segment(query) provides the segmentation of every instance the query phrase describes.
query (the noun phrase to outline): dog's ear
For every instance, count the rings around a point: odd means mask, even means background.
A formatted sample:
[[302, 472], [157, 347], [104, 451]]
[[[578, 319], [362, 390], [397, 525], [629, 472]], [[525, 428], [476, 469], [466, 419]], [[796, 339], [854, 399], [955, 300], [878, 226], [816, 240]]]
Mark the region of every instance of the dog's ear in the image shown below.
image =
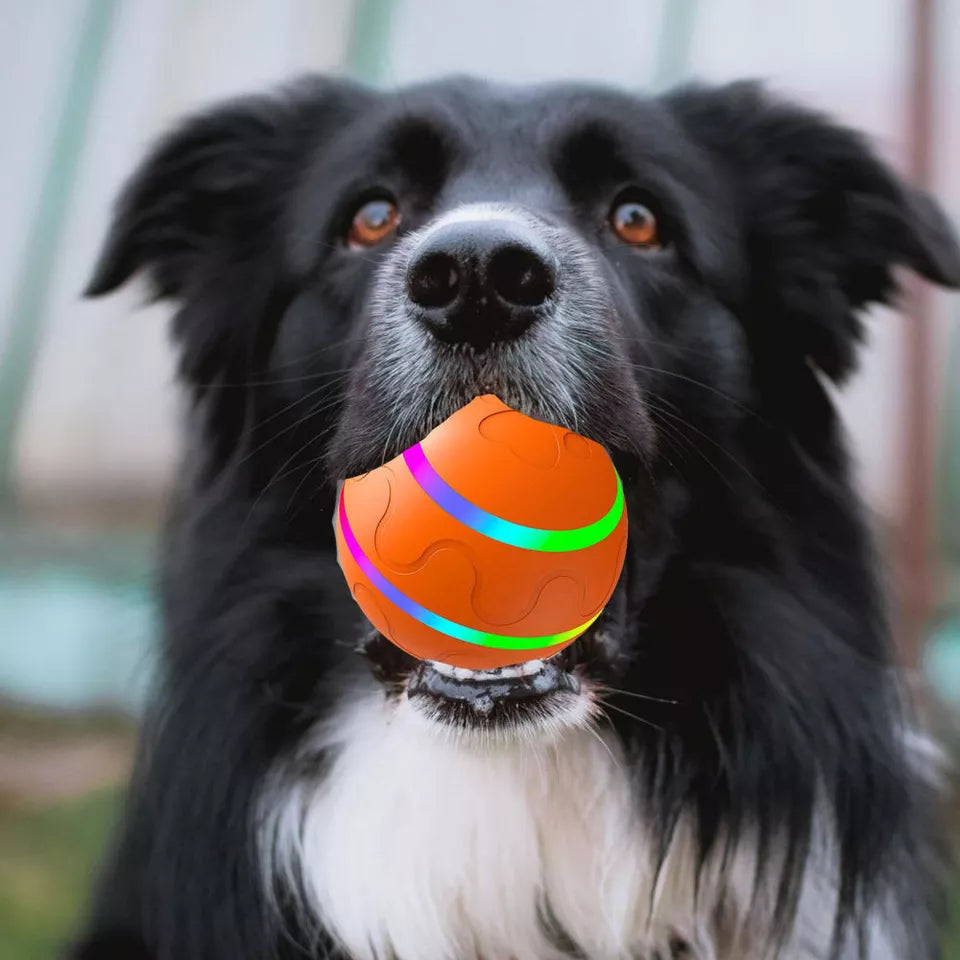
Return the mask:
[[132, 176], [118, 198], [111, 227], [85, 294], [92, 297], [112, 291], [138, 271], [145, 271], [156, 296], [181, 298], [188, 290], [209, 255], [223, 255], [225, 245], [241, 245], [259, 237], [282, 202], [305, 152], [349, 118], [370, 93], [356, 85], [319, 77], [307, 77], [272, 94], [242, 98], [219, 105], [189, 118], [157, 143]]
[[[110, 292], [136, 273], [144, 274], [154, 296], [179, 302], [172, 324], [179, 351], [179, 372], [196, 400], [205, 399], [204, 423], [219, 463], [244, 431], [246, 404], [242, 385], [254, 381], [288, 291], [284, 260], [284, 212], [310, 158], [356, 117], [376, 94], [355, 84], [311, 76], [269, 95], [244, 98], [216, 106], [189, 119], [160, 141], [135, 171], [117, 201], [113, 223], [85, 293], [91, 297]], [[229, 383], [238, 389], [214, 389]]]
[[902, 182], [873, 152], [862, 137], [811, 111], [778, 102], [754, 83], [740, 83], [720, 88], [686, 88], [669, 95], [665, 100], [688, 133], [709, 151], [730, 184], [745, 227], [750, 276], [743, 307], [751, 334], [767, 355], [781, 353], [807, 358], [837, 382], [852, 370], [862, 330], [859, 309], [872, 302], [888, 302], [895, 291], [894, 268], [901, 264], [942, 285], [960, 286], [960, 247], [943, 213], [930, 197]]

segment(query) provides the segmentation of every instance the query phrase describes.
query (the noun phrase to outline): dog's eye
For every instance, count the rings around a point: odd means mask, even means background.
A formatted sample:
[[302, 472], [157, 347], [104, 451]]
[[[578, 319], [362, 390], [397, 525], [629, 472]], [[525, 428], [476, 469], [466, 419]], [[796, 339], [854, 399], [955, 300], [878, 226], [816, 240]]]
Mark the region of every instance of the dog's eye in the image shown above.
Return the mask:
[[372, 247], [391, 237], [395, 232], [400, 222], [400, 213], [396, 204], [391, 199], [381, 198], [365, 202], [355, 213], [351, 222], [347, 237], [347, 243], [350, 248], [357, 249]]
[[610, 226], [619, 239], [628, 244], [643, 248], [661, 248], [663, 244], [656, 215], [647, 205], [637, 200], [614, 203], [609, 216]]

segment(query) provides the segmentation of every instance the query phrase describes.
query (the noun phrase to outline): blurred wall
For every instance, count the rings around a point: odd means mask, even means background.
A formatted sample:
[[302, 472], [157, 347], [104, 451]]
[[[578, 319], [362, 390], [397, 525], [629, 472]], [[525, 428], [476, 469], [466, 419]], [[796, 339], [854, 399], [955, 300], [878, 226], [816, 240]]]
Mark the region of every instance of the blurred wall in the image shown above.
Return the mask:
[[[36, 503], [125, 494], [156, 496], [169, 473], [176, 449], [175, 405], [162, 305], [141, 309], [142, 291], [132, 288], [104, 301], [86, 303], [77, 298], [104, 232], [113, 195], [152, 137], [183, 112], [224, 96], [268, 86], [302, 70], [347, 70], [357, 4], [347, 0], [131, 0], [116, 4], [87, 137], [43, 309], [43, 340], [17, 440], [17, 474], [21, 490]], [[662, 0], [488, 0], [485, 4], [444, 0], [396, 0], [366, 6], [366, 17], [391, 15], [376, 68], [381, 81], [391, 84], [449, 72], [473, 72], [511, 81], [566, 77], [605, 79], [635, 88], [658, 87], [688, 74], [715, 82], [752, 75], [866, 130], [894, 166], [904, 166], [905, 38], [908, 8], [905, 0], [814, 0], [776, 5], [759, 0], [679, 0], [668, 7]], [[11, 302], [22, 267], [22, 249], [43, 183], [52, 128], [62, 107], [71, 59], [88, 0], [3, 0], [4, 29], [0, 33], [0, 84], [8, 143], [2, 154], [0, 302]], [[842, 401], [856, 443], [865, 490], [876, 507], [889, 516], [896, 509], [901, 318], [879, 310], [862, 372]], [[960, 152], [960, 113], [950, 107], [960, 100], [960, 4], [943, 1], [939, 85], [939, 192], [956, 209], [960, 204], [960, 172], [948, 162]], [[0, 311], [0, 331], [11, 318]]]
[[[166, 484], [176, 451], [176, 400], [172, 384], [172, 358], [165, 331], [166, 304], [143, 308], [144, 290], [133, 287], [105, 300], [83, 301], [79, 297], [106, 229], [115, 193], [153, 138], [185, 112], [220, 98], [266, 87], [305, 70], [341, 70], [345, 65], [353, 13], [351, 0], [129, 0], [109, 3], [109, 33], [79, 167], [59, 236], [56, 262], [48, 280], [42, 312], [42, 341], [17, 440], [17, 483], [25, 499], [47, 506], [75, 500], [157, 497]], [[0, 109], [8, 126], [0, 167], [0, 242], [6, 254], [0, 262], [0, 302], [12, 304], [26, 268], [24, 258], [41, 191], [45, 188], [55, 127], [69, 103], [73, 61], [88, 10], [103, 0], [2, 0], [4, 27], [0, 32]], [[14, 321], [9, 310], [0, 311], [0, 331]]]

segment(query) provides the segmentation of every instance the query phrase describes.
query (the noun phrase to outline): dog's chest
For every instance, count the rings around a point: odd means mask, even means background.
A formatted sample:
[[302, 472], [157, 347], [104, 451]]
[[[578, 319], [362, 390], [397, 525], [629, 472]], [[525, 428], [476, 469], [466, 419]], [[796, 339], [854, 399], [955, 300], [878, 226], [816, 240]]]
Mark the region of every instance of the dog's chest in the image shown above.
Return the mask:
[[336, 756], [321, 784], [296, 783], [273, 811], [271, 837], [275, 858], [306, 891], [309, 908], [356, 958], [415, 960], [468, 957], [536, 959], [571, 956], [563, 947], [575, 942], [590, 958], [669, 957], [681, 930], [686, 938], [697, 928], [681, 873], [668, 863], [654, 887], [652, 848], [638, 822], [635, 800], [616, 748], [591, 730], [574, 730], [554, 742], [481, 749], [443, 740], [406, 707], [394, 709], [369, 701], [356, 704], [337, 724], [326, 745]]

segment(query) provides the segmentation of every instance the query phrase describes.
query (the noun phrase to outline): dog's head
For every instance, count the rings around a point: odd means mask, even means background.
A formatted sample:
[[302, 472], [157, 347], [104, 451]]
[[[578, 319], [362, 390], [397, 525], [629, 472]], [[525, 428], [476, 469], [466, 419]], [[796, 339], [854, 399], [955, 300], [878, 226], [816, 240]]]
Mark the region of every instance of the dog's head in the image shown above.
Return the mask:
[[[847, 563], [831, 554], [831, 538], [847, 536], [844, 463], [821, 378], [841, 381], [854, 366], [862, 308], [892, 296], [894, 268], [902, 264], [939, 283], [960, 283], [960, 252], [932, 200], [900, 182], [854, 134], [806, 111], [772, 101], [753, 85], [686, 90], [653, 100], [581, 85], [507, 89], [459, 79], [383, 94], [341, 82], [306, 80], [274, 96], [240, 100], [192, 119], [157, 146], [127, 187], [88, 292], [101, 295], [143, 269], [158, 295], [179, 301], [175, 323], [183, 378], [193, 392], [201, 437], [197, 475], [270, 517], [271, 538], [329, 548], [333, 483], [389, 460], [479, 393], [495, 393], [514, 408], [592, 437], [610, 449], [627, 483], [632, 535], [627, 569], [615, 600], [594, 629], [539, 676], [453, 676], [424, 666], [414, 671], [409, 690], [439, 718], [488, 726], [498, 720], [575, 714], [601, 681], [677, 697], [721, 689], [735, 671], [737, 632], [705, 642], [700, 570], [761, 569], [783, 579], [819, 576], [823, 595], [873, 607], [858, 545]], [[389, 684], [413, 666], [374, 638], [366, 650]], [[735, 593], [734, 578], [714, 580]]]

